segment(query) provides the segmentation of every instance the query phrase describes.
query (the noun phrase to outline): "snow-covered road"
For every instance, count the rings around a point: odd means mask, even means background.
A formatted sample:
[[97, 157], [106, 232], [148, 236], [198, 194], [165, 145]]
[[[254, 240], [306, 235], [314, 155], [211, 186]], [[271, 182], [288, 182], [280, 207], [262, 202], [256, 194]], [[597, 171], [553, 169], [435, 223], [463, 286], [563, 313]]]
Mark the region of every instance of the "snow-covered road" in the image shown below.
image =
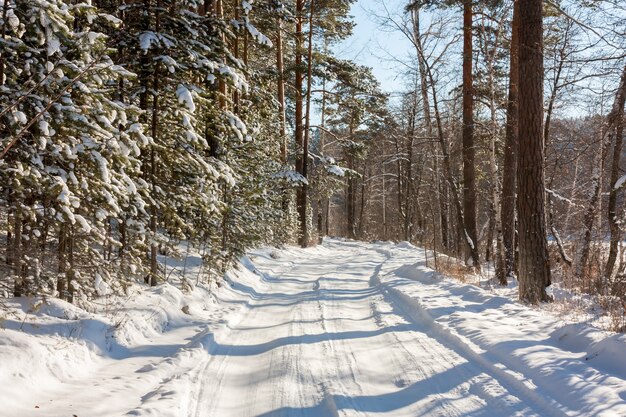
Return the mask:
[[259, 250], [243, 258], [240, 270], [228, 273], [211, 306], [191, 304], [191, 315], [182, 314], [179, 307], [187, 301], [171, 285], [155, 291], [152, 300], [170, 299], [177, 307], [165, 313], [163, 331], [125, 346], [115, 346], [78, 378], [61, 379], [52, 390], [42, 389], [31, 401], [18, 396], [22, 390], [16, 384], [7, 402], [11, 415], [100, 417], [121, 415], [170, 417], [385, 416], [626, 416], [626, 336], [604, 333], [584, 326], [563, 324], [541, 310], [529, 308], [497, 294], [440, 277], [424, 265], [424, 251], [407, 244], [375, 243], [330, 240], [313, 249]]
[[[213, 336], [209, 357], [197, 375], [197, 387], [192, 398], [191, 416], [241, 417], [246, 416], [361, 416], [372, 415], [405, 416], [503, 416], [524, 415], [559, 416], [600, 411], [596, 398], [588, 398], [592, 404], [576, 404], [579, 393], [563, 391], [563, 387], [552, 387], [558, 396], [554, 399], [538, 388], [542, 381], [531, 382], [530, 366], [510, 369], [503, 363], [493, 363], [488, 355], [481, 355], [481, 349], [441, 328], [402, 291], [396, 288], [411, 284], [396, 275], [405, 263], [401, 248], [394, 251], [384, 246], [332, 241], [323, 248], [311, 251], [298, 251], [290, 257], [257, 257], [253, 260], [264, 279], [263, 287], [258, 290], [235, 283], [235, 288], [248, 293], [252, 300], [235, 322]], [[617, 416], [626, 410], [622, 401], [622, 407], [606, 411]], [[418, 251], [411, 250], [418, 263], [421, 259]], [[564, 384], [574, 375], [562, 374]], [[394, 279], [386, 280], [380, 278], [392, 274]], [[501, 337], [505, 331], [494, 329]]]

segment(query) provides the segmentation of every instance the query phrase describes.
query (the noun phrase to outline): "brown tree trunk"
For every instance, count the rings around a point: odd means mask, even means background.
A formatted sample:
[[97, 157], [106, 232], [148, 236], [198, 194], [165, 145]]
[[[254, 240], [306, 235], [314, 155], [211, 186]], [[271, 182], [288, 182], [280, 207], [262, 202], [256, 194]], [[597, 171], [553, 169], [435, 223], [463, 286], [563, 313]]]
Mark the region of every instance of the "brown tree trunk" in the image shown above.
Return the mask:
[[[7, 18], [9, 7], [9, 1], [5, 0], [3, 4], [2, 15], [2, 25], [0, 29], [0, 36], [3, 41], [6, 39], [6, 32]], [[0, 85], [4, 85], [5, 81], [4, 72], [5, 74], [5, 61], [4, 54], [2, 50], [0, 50]]]
[[59, 229], [58, 242], [57, 257], [58, 266], [57, 273], [58, 271], [57, 290], [60, 298], [66, 300], [67, 298], [67, 283], [65, 273], [67, 267], [66, 263], [67, 245], [68, 236], [67, 235], [67, 225], [64, 223], [62, 223]]
[[[303, 115], [304, 111], [303, 88], [304, 78], [305, 73], [302, 61], [303, 35], [304, 0], [297, 0], [296, 4], [295, 31], [295, 119], [294, 123], [295, 127], [295, 140], [297, 149], [296, 154], [296, 171], [302, 174], [304, 173], [305, 159], [304, 138], [304, 119]], [[308, 243], [307, 210], [307, 187], [303, 184], [298, 188], [296, 197], [298, 215], [300, 226], [299, 244], [305, 248]]]
[[463, 211], [465, 239], [468, 253], [471, 256], [473, 267], [480, 268], [478, 247], [476, 217], [476, 205], [475, 164], [473, 105], [472, 42], [472, 23], [473, 19], [472, 0], [464, 0], [464, 27], [463, 70], [463, 145], [462, 149], [463, 159]]
[[519, 187], [517, 205], [519, 216], [519, 297], [521, 301], [532, 303], [549, 300], [545, 288], [550, 285], [550, 269], [546, 230], [545, 208], [543, 128], [543, 37], [542, 0], [523, 0], [519, 4], [520, 27], [519, 73], [525, 75], [519, 78], [519, 138], [517, 179]]
[[67, 259], [67, 265], [68, 267], [66, 271], [67, 282], [68, 292], [68, 302], [73, 303], [74, 299], [75, 291], [75, 285], [72, 283], [75, 279], [75, 273], [74, 248], [75, 240], [73, 224], [68, 226], [66, 239], [67, 239], [66, 247]]
[[[219, 95], [219, 105], [221, 109], [226, 109], [227, 86], [225, 81], [223, 77], [219, 77], [218, 83]], [[222, 0], [216, 0], [215, 4], [215, 8], [217, 17], [222, 21], [224, 17], [223, 2]], [[222, 34], [222, 41], [225, 42], [225, 38]]]
[[620, 172], [620, 164], [622, 152], [624, 129], [624, 101], [626, 94], [626, 65], [622, 74], [620, 86], [618, 93], [621, 97], [617, 105], [622, 107], [618, 110], [616, 131], [611, 170], [610, 185], [608, 208], [608, 219], [610, 230], [610, 240], [609, 257], [607, 261], [605, 275], [606, 281], [610, 283], [612, 279], [615, 264], [618, 252], [618, 246], [621, 236], [617, 214], [617, 199], [621, 187], [616, 189], [615, 185], [619, 178]]
[[284, 66], [283, 52], [282, 21], [282, 17], [278, 16], [277, 22], [276, 53], [278, 78], [277, 93], [279, 104], [280, 131], [281, 143], [281, 160], [283, 164], [286, 164], [288, 159], [287, 148], [286, 125], [285, 93]]
[[[304, 136], [302, 150], [303, 155], [302, 160], [302, 174], [305, 179], [308, 179], [308, 161], [309, 151], [310, 125], [311, 99], [312, 77], [312, 62], [313, 58], [312, 54], [313, 46], [313, 22], [315, 1], [311, 0], [309, 7], [309, 27], [308, 40], [307, 67], [306, 106], [305, 121]], [[302, 187], [303, 200], [304, 204], [304, 213], [301, 225], [302, 228], [300, 245], [304, 248], [309, 245], [309, 231], [307, 225], [307, 221], [306, 211], [308, 200], [308, 185], [306, 182]]]
[[13, 246], [11, 251], [12, 255], [12, 262], [14, 278], [14, 285], [13, 296], [18, 297], [23, 296], [25, 291], [22, 271], [23, 267], [22, 260], [23, 255], [22, 240], [22, 215], [19, 207], [17, 207], [14, 214], [14, 237], [12, 242]]
[[[354, 239], [356, 236], [356, 230], [355, 207], [356, 203], [355, 198], [355, 187], [353, 175], [351, 174], [348, 178], [347, 184], [346, 199], [347, 223], [347, 233], [349, 238]], [[355, 170], [354, 157], [351, 149], [346, 148], [347, 156], [347, 166], [350, 171]], [[349, 141], [353, 141], [353, 126], [351, 121], [349, 128]]]
[[[325, 208], [327, 203], [328, 197], [326, 196], [320, 191], [320, 195], [318, 199], [318, 243], [322, 244], [324, 236], [328, 234], [328, 223], [327, 212]], [[321, 156], [324, 156], [325, 138], [325, 124], [326, 102], [326, 77], [323, 75], [322, 84], [321, 120], [320, 123], [321, 128], [320, 135], [319, 151]], [[324, 218], [326, 218], [326, 228], [324, 228]], [[326, 50], [327, 44], [325, 44], [325, 52]]]
[[507, 281], [515, 272], [515, 253], [514, 249], [515, 227], [517, 159], [518, 137], [518, 103], [519, 63], [519, 14], [520, 0], [515, 0], [513, 16], [510, 55], [509, 86], [505, 140], [501, 206], [500, 210], [502, 233], [502, 253], [498, 253], [500, 258], [496, 272], [500, 285], [507, 285]]

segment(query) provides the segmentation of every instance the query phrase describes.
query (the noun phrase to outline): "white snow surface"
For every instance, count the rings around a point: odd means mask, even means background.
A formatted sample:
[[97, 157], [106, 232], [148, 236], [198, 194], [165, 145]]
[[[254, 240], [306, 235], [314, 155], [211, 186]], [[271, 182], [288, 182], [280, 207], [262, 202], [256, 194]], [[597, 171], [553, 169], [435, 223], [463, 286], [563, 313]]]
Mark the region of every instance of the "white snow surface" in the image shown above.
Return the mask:
[[[90, 305], [91, 313], [62, 301], [22, 298], [3, 302], [4, 319], [0, 333], [0, 416], [177, 416], [227, 417], [312, 416], [626, 416], [626, 335], [607, 333], [584, 325], [563, 323], [543, 309], [532, 308], [480, 288], [444, 278], [425, 266], [424, 251], [406, 243], [366, 243], [331, 239], [312, 249], [252, 250], [236, 268], [226, 274], [221, 285], [192, 285], [192, 291], [182, 293], [175, 285], [163, 284], [153, 288], [134, 286], [128, 299], [106, 295]], [[161, 259], [178, 276], [183, 271], [194, 280], [201, 262], [197, 254], [185, 260]]]

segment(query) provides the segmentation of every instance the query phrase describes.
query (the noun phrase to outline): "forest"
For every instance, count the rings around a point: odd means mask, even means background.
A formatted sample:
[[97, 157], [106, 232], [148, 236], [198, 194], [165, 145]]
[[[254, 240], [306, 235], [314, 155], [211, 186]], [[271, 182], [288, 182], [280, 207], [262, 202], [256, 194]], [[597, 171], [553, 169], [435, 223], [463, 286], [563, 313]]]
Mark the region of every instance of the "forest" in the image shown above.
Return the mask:
[[181, 242], [200, 250], [208, 272], [220, 275], [248, 249], [262, 245], [314, 246], [328, 235], [368, 241], [407, 241], [431, 251], [430, 267], [461, 276], [490, 269], [501, 285], [518, 278], [520, 300], [533, 303], [552, 299], [546, 289], [553, 281], [577, 293], [595, 295], [610, 308], [623, 313], [626, 300], [626, 263], [624, 259], [624, 102], [626, 98], [626, 6], [617, 0], [566, 1], [434, 0], [377, 3], [367, 10], [380, 26], [403, 35], [413, 47], [394, 59], [400, 64], [404, 91], [383, 91], [371, 69], [341, 55], [338, 46], [352, 35], [351, 0], [204, 0], [2, 0], [0, 27], [0, 248], [0, 290], [3, 296], [44, 295], [77, 302], [101, 295], [102, 287], [121, 294], [134, 282], [156, 285], [169, 277], [158, 257], [181, 256]]
[[626, 1], [615, 0], [0, 0], [0, 417], [336, 417], [343, 416], [626, 417]]

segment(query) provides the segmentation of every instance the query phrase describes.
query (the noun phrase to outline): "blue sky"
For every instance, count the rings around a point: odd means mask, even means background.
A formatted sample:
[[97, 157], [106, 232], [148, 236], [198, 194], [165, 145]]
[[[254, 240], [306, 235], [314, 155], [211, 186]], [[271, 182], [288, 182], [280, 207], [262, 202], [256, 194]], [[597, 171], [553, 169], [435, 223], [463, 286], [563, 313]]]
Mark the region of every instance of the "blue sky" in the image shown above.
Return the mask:
[[[359, 0], [352, 5], [351, 13], [354, 17], [356, 24], [353, 35], [334, 49], [341, 58], [351, 59], [360, 64], [371, 67], [375, 75], [381, 84], [382, 89], [386, 92], [392, 93], [404, 89], [402, 76], [398, 76], [402, 69], [399, 64], [392, 62], [391, 56], [402, 58], [406, 57], [411, 51], [412, 47], [409, 41], [400, 33], [383, 29], [375, 21], [375, 17], [371, 16], [371, 11], [381, 11], [380, 1], [374, 0]], [[391, 12], [400, 10], [406, 0], [385, 0]]]

